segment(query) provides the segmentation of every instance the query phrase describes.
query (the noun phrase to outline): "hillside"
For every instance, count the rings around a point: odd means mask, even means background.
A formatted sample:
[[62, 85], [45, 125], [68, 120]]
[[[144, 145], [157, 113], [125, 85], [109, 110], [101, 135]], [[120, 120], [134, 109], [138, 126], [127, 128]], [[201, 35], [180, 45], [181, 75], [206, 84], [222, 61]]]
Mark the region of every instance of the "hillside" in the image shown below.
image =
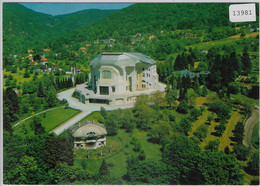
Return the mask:
[[62, 31], [62, 33], [66, 33], [74, 29], [77, 29], [82, 27], [86, 27], [97, 21], [102, 19], [109, 14], [118, 10], [107, 10], [91, 9], [87, 9], [89, 10], [85, 10], [69, 14], [55, 16], [54, 18], [56, 23], [56, 24], [54, 25]]
[[36, 12], [25, 7], [17, 3], [3, 3], [3, 32], [4, 50], [4, 54], [17, 53], [25, 53], [28, 48], [36, 48], [33, 46], [41, 46], [48, 40], [55, 37], [64, 35], [66, 33], [75, 29], [88, 26], [98, 20], [103, 19], [107, 15], [117, 10], [87, 10], [65, 15], [53, 16], [41, 13]]
[[[69, 34], [65, 39], [66, 42], [74, 41], [75, 42], [80, 41], [85, 39], [90, 40], [96, 37], [96, 38], [104, 39], [109, 36], [111, 37], [118, 38], [126, 36], [133, 35], [140, 32], [143, 33], [155, 33], [162, 30], [172, 30], [181, 29], [202, 28], [206, 26], [214, 27], [221, 26], [228, 26], [230, 23], [228, 19], [228, 4], [156, 4], [135, 4], [112, 14], [88, 28], [83, 28]], [[73, 35], [79, 35], [82, 37], [69, 37]]]

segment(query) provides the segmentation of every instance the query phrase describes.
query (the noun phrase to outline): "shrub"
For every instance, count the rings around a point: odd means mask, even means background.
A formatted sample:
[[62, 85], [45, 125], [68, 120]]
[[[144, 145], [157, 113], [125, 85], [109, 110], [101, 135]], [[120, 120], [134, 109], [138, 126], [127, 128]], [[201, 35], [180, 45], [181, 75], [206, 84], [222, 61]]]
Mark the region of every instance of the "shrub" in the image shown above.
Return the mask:
[[197, 120], [200, 115], [201, 115], [201, 111], [200, 110], [196, 108], [192, 108], [190, 114], [193, 120]]
[[178, 106], [177, 108], [177, 112], [185, 114], [188, 113], [188, 105], [186, 101], [187, 100], [182, 100]]
[[208, 126], [203, 124], [204, 125], [199, 126], [197, 129], [194, 133], [195, 136], [201, 141], [203, 141], [204, 138], [206, 138], [208, 130]]

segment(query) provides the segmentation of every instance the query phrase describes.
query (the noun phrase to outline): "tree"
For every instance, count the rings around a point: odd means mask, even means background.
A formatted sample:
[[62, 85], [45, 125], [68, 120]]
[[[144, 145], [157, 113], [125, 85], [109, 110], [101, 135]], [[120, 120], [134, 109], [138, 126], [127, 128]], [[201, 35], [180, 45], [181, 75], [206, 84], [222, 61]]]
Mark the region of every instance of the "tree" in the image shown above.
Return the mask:
[[54, 138], [50, 138], [45, 141], [45, 146], [44, 151], [46, 158], [46, 162], [49, 164], [50, 168], [54, 168], [59, 162], [63, 163], [67, 163], [69, 165], [73, 165], [74, 160], [73, 149], [73, 145], [71, 145], [65, 137], [57, 137], [59, 138], [52, 137]]
[[189, 120], [185, 118], [183, 118], [178, 124], [176, 127], [178, 131], [183, 133], [187, 136], [188, 136], [188, 132], [191, 131], [192, 125], [190, 121], [191, 120]]
[[43, 134], [45, 133], [45, 129], [42, 125], [41, 122], [42, 124], [42, 119], [41, 117], [37, 115], [38, 116], [34, 116], [32, 120], [32, 122], [30, 122], [30, 127], [34, 130], [34, 134], [37, 135]]
[[8, 131], [3, 131], [3, 173], [4, 183], [7, 184], [13, 184], [15, 178], [14, 177], [12, 174], [12, 173], [14, 169], [19, 163], [20, 159], [24, 156], [25, 156], [25, 152], [26, 150], [24, 144], [24, 139], [19, 136], [13, 134], [12, 136]]
[[239, 144], [242, 144], [244, 136], [244, 126], [242, 121], [241, 121], [237, 122], [237, 123], [234, 130], [233, 129], [234, 138], [233, 136], [233, 141], [235, 141]]
[[219, 142], [220, 144], [219, 140], [211, 140], [211, 142], [210, 140], [206, 146], [205, 145], [205, 150], [208, 150], [212, 152], [217, 152], [218, 150]]
[[178, 106], [177, 109], [177, 111], [184, 114], [188, 113], [188, 106], [186, 100], [182, 100]]
[[170, 184], [172, 178], [173, 181], [175, 179], [169, 176], [169, 172], [167, 168], [166, 164], [163, 163], [159, 161], [139, 161], [136, 163], [131, 165], [127, 170], [127, 176], [129, 184], [135, 184], [139, 185], [148, 184], [155, 185], [166, 184]]
[[20, 160], [18, 165], [16, 167], [12, 172], [13, 179], [12, 184], [39, 184], [39, 183], [43, 184], [46, 180], [42, 180], [41, 172], [38, 168], [37, 163], [34, 159], [33, 157], [25, 156], [23, 156]]
[[[177, 100], [177, 94], [176, 85], [175, 88], [170, 88], [168, 84], [167, 86], [166, 91], [166, 100], [170, 107], [172, 106], [173, 103], [174, 105], [176, 98]], [[176, 80], [175, 81], [176, 83]]]
[[204, 85], [202, 89], [202, 91], [201, 96], [205, 97], [208, 93], [208, 91], [206, 85]]
[[171, 125], [167, 122], [163, 121], [159, 120], [161, 121], [158, 121], [158, 124], [154, 124], [151, 129], [150, 131], [150, 135], [153, 141], [161, 143], [159, 142], [161, 142], [169, 138], [172, 134], [172, 129]]
[[251, 72], [251, 61], [249, 55], [247, 51], [248, 50], [246, 46], [245, 46], [243, 50], [243, 54], [241, 58], [241, 63], [242, 61], [243, 66], [242, 68], [245, 73], [248, 74]]
[[216, 113], [217, 114], [219, 119], [222, 120], [228, 119], [230, 116], [230, 107], [222, 101], [217, 99], [217, 100], [214, 101], [209, 104], [209, 110], [210, 110]]
[[90, 173], [86, 170], [85, 170], [80, 166], [79, 165], [69, 166], [68, 164], [64, 163], [58, 163], [56, 167], [53, 169], [51, 169], [49, 174], [51, 175], [52, 181], [50, 184], [62, 184], [64, 185], [72, 183], [76, 184], [77, 182], [81, 183], [84, 182], [84, 184], [93, 184], [90, 178]]
[[196, 121], [201, 114], [202, 114], [200, 110], [196, 108], [192, 108], [190, 114], [193, 120]]
[[103, 160], [99, 170], [99, 177], [109, 177], [110, 175], [110, 170], [109, 172], [108, 167], [104, 158]]
[[197, 95], [193, 89], [190, 89], [190, 91], [188, 91], [187, 95], [187, 99], [188, 105], [190, 108], [195, 106], [196, 102]]
[[24, 75], [22, 76], [25, 78], [29, 78], [30, 76], [30, 74], [26, 68]]
[[206, 138], [208, 130], [208, 126], [203, 124], [204, 125], [199, 126], [194, 133], [195, 136], [202, 142], [204, 138]]
[[160, 92], [159, 91], [155, 92], [152, 96], [151, 94], [151, 101], [154, 105], [156, 109], [159, 109], [160, 105], [164, 100], [164, 97], [163, 92]]
[[42, 86], [42, 81], [39, 81], [37, 93], [38, 98], [39, 97], [44, 97], [45, 94], [44, 93], [43, 84]]
[[250, 151], [249, 148], [246, 147], [241, 144], [238, 144], [234, 146], [233, 149], [233, 150], [236, 155], [237, 159], [242, 161], [246, 161], [248, 156], [249, 156]]
[[140, 95], [137, 99], [137, 101], [135, 104], [134, 111], [134, 115], [136, 118], [136, 123], [137, 127], [143, 129], [143, 130], [147, 130], [151, 128], [152, 126], [157, 120], [158, 115], [156, 111], [148, 105], [147, 104], [148, 102], [146, 98], [141, 96]]
[[19, 100], [15, 92], [12, 88], [8, 87], [3, 93], [3, 129], [6, 131], [12, 132], [13, 130], [11, 126], [11, 122], [13, 122], [17, 120], [18, 118], [18, 114], [20, 107]]
[[52, 88], [48, 90], [45, 98], [46, 103], [47, 107], [52, 107], [56, 105], [56, 93], [54, 89]]
[[[185, 136], [179, 136], [173, 141], [167, 144], [163, 147], [162, 156], [162, 161], [167, 164], [172, 168], [171, 170], [171, 174], [170, 174], [172, 178], [175, 178], [176, 182], [173, 184], [192, 184], [189, 179], [188, 176], [190, 171], [195, 165], [195, 163], [199, 153], [200, 153], [200, 149], [192, 140]], [[195, 175], [192, 176], [195, 177]]]
[[108, 133], [108, 135], [116, 135], [119, 128], [120, 127], [118, 121], [119, 123], [119, 117], [120, 117], [117, 113], [113, 112], [110, 113], [109, 112], [107, 117], [108, 118], [106, 118], [104, 123], [106, 127], [106, 129]]
[[246, 170], [249, 174], [258, 176], [259, 174], [259, 153], [257, 150], [252, 156], [250, 160], [248, 161], [247, 166], [245, 169], [246, 169]]
[[225, 154], [222, 152], [211, 152], [207, 151], [201, 155], [199, 159], [197, 167], [202, 176], [202, 184], [209, 185], [215, 184], [220, 185], [230, 185], [243, 184], [244, 175], [241, 172], [240, 167], [233, 155], [229, 155]]

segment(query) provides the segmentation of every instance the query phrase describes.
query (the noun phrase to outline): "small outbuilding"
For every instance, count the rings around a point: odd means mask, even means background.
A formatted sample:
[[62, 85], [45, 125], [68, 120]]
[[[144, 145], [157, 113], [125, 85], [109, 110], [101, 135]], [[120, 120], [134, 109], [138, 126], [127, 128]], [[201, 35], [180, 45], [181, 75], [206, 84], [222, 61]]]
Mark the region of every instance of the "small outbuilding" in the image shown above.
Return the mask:
[[105, 146], [106, 144], [106, 137], [107, 133], [105, 125], [98, 123], [93, 122], [95, 121], [90, 122], [89, 120], [83, 122], [75, 124], [68, 129], [69, 134], [72, 135], [74, 148], [90, 149], [94, 149]]

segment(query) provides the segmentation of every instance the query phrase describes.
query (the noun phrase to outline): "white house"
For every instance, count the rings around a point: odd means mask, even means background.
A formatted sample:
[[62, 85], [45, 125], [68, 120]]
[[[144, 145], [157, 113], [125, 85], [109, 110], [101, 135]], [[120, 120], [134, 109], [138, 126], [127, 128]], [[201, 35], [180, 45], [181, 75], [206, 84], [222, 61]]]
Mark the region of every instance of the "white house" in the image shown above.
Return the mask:
[[82, 84], [77, 86], [74, 93], [74, 96], [79, 98], [80, 101], [84, 103], [100, 103], [112, 105], [123, 105], [135, 102], [137, 96], [144, 94], [148, 95], [153, 93], [157, 91], [165, 91], [166, 85], [159, 82], [158, 79], [158, 75], [156, 71], [156, 61], [145, 55], [140, 53], [123, 53], [101, 53], [91, 60], [89, 65], [90, 69], [89, 80], [88, 84]]
[[107, 133], [105, 125], [99, 123], [95, 123], [94, 121], [91, 122], [87, 120], [83, 122], [75, 124], [68, 129], [69, 134], [72, 135], [74, 148], [93, 149], [95, 149], [106, 145], [106, 137]]

